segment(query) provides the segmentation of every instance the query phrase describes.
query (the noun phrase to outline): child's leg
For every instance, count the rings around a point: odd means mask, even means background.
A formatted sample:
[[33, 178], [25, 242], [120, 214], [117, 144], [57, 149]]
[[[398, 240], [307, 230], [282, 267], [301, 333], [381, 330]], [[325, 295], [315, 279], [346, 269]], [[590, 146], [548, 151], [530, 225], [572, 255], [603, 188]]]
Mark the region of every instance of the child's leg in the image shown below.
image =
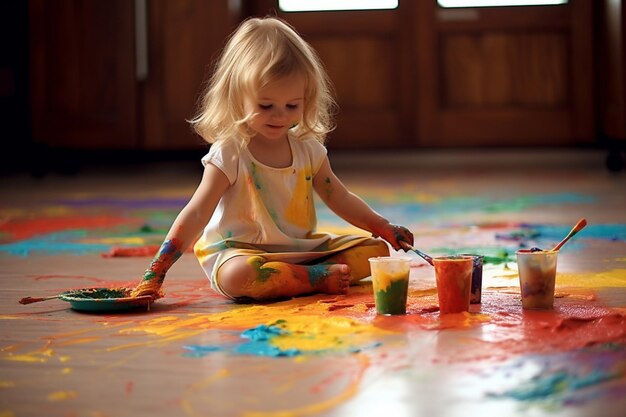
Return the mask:
[[351, 280], [350, 267], [344, 264], [300, 265], [277, 261], [268, 262], [261, 256], [237, 256], [225, 262], [218, 271], [217, 280], [222, 290], [233, 298], [245, 297], [257, 300], [265, 300], [313, 293], [346, 294]]
[[351, 270], [351, 277], [350, 281], [352, 284], [371, 275], [369, 262], [369, 258], [381, 256], [389, 256], [390, 252], [387, 243], [380, 239], [369, 239], [358, 245], [336, 254], [324, 260], [324, 263], [337, 264], [345, 264], [349, 266]]

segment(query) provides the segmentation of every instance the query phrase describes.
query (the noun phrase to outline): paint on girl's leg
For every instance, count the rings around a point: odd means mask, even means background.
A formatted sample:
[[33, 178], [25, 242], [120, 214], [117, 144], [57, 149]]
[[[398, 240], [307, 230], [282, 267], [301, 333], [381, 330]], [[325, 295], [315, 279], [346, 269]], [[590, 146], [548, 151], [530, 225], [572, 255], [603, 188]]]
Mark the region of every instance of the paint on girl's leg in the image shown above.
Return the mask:
[[280, 269], [265, 266], [266, 262], [265, 258], [258, 256], [252, 256], [247, 261], [248, 265], [256, 272], [256, 280], [260, 282], [266, 282], [270, 279], [272, 275], [278, 274], [282, 273]]

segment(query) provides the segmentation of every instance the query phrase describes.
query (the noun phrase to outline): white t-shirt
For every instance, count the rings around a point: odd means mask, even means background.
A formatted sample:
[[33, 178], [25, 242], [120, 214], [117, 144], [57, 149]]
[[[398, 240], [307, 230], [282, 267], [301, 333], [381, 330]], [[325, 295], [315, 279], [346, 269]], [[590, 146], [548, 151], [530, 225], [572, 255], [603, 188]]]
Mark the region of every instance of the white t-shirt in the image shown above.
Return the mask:
[[267, 166], [256, 160], [247, 147], [243, 147], [234, 141], [213, 144], [207, 155], [202, 158], [203, 165], [211, 163], [225, 173], [231, 185], [222, 197], [210, 221], [194, 248], [201, 263], [206, 265], [206, 258], [228, 248], [253, 248], [269, 252], [312, 251], [330, 239], [332, 235], [315, 233], [317, 221], [314, 203], [313, 177], [318, 171], [326, 156], [326, 148], [315, 139], [289, 139], [292, 155], [292, 165], [285, 168], [275, 168]]

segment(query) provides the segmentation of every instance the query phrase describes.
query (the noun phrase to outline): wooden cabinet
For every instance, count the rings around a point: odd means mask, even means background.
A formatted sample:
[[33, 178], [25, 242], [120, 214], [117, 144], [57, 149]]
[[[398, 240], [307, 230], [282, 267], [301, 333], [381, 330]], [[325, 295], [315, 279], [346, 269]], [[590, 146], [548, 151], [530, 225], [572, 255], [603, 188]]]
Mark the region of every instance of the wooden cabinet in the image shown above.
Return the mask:
[[597, 37], [599, 44], [597, 59], [599, 69], [597, 74], [598, 84], [598, 106], [600, 134], [609, 151], [607, 158], [607, 167], [613, 171], [619, 171], [623, 169], [625, 164], [624, 152], [626, 148], [626, 8], [623, 0], [603, 0], [596, 3], [597, 11]]
[[598, 53], [599, 70], [598, 75], [599, 116], [602, 132], [609, 138], [626, 141], [626, 8], [623, 0], [604, 0], [597, 3], [600, 9], [598, 15], [598, 35], [600, 46]]
[[[509, 146], [548, 146], [590, 143], [595, 139], [593, 97], [592, 0], [571, 0], [566, 4], [555, 6], [513, 7], [489, 7], [444, 9], [434, 0], [415, 1], [400, 1], [397, 10], [288, 13], [278, 11], [278, 15], [293, 24], [320, 53], [336, 86], [340, 111], [337, 131], [332, 134], [329, 146], [339, 148], [417, 148]], [[262, 15], [279, 8], [276, 1], [257, 0], [255, 14]]]
[[[236, 23], [230, 16], [227, 0], [178, 0], [139, 0], [29, 0], [32, 123], [34, 140], [47, 146], [80, 149], [187, 149], [198, 147], [202, 140], [192, 133], [186, 120], [193, 116], [196, 103], [213, 58]], [[145, 62], [138, 61], [138, 57], [147, 58]], [[147, 25], [142, 32], [142, 21]]]
[[436, 6], [434, 1], [419, 2], [416, 18], [418, 30], [415, 46], [419, 64], [415, 72], [419, 82], [415, 93], [419, 96], [415, 117], [418, 144], [431, 147], [486, 146], [556, 146], [592, 143], [595, 139], [593, 88], [592, 5], [590, 0], [570, 0], [567, 4], [552, 6], [445, 9]]
[[[204, 81], [226, 39], [243, 16], [275, 14], [289, 22], [318, 51], [334, 83], [341, 112], [337, 115], [338, 128], [330, 135], [329, 147], [344, 149], [404, 149], [454, 147], [559, 146], [593, 143], [598, 132], [594, 104], [593, 18], [592, 0], [570, 0], [567, 4], [552, 6], [442, 9], [435, 0], [401, 1], [396, 10], [281, 13], [276, 0], [30, 0], [31, 68], [31, 98], [34, 140], [52, 146], [99, 149], [193, 149], [203, 144], [186, 122], [194, 113]], [[141, 4], [145, 4], [146, 38], [145, 51], [138, 40]], [[142, 55], [147, 52], [147, 74], [143, 74], [136, 58]], [[602, 116], [610, 124], [611, 108], [606, 108]]]

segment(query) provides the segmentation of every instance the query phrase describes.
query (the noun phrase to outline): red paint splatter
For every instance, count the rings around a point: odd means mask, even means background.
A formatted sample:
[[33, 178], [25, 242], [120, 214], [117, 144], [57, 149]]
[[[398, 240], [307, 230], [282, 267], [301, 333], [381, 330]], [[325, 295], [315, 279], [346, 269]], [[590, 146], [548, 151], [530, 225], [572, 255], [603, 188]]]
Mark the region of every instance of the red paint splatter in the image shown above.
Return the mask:
[[109, 252], [101, 254], [103, 255], [101, 256], [107, 258], [112, 257], [153, 257], [158, 251], [161, 245], [145, 245], [147, 246], [129, 247], [114, 247], [109, 250]]
[[22, 219], [14, 219], [0, 224], [0, 232], [4, 233], [14, 240], [21, 240], [30, 238], [34, 236], [61, 231], [81, 229], [109, 229], [112, 227], [120, 225], [139, 225], [144, 222], [140, 219], [132, 219], [124, 217], [102, 216], [66, 216], [62, 217], [53, 217]]

